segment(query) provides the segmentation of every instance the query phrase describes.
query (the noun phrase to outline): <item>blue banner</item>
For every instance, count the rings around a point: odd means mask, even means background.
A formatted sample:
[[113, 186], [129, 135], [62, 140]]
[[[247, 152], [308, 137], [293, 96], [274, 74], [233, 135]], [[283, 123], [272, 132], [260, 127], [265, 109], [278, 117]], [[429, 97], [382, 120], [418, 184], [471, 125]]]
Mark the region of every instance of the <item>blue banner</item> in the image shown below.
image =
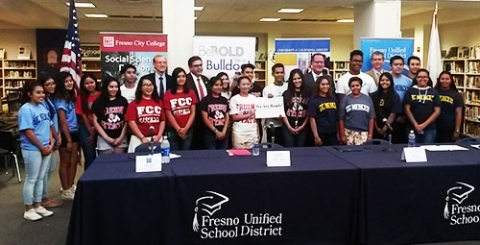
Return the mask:
[[275, 39], [275, 53], [292, 53], [311, 52], [315, 53], [316, 52], [330, 52], [330, 39]]
[[384, 38], [362, 38], [360, 41], [360, 46], [361, 50], [364, 54], [364, 60], [362, 70], [364, 73], [372, 68], [370, 60], [371, 56], [375, 51], [379, 51], [383, 53], [385, 58], [383, 66], [383, 70], [391, 70], [389, 62], [391, 57], [399, 55], [404, 58], [405, 63], [405, 67], [408, 58], [413, 55], [414, 49], [414, 38], [394, 38], [390, 39]]

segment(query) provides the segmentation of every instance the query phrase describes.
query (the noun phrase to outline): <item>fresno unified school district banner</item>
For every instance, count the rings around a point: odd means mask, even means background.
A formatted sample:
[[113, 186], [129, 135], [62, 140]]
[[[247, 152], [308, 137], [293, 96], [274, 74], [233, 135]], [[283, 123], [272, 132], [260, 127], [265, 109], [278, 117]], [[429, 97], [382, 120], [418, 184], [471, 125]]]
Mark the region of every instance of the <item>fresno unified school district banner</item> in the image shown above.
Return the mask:
[[204, 70], [203, 75], [210, 77], [216, 76], [220, 72], [224, 72], [228, 74], [231, 79], [234, 76], [235, 72], [241, 72], [241, 65], [248, 63], [255, 64], [255, 51], [256, 37], [238, 37], [216, 36], [195, 36], [193, 41], [194, 45], [193, 50], [193, 54], [201, 57], [203, 61], [203, 66]]
[[102, 74], [118, 78], [121, 76], [120, 71], [125, 64], [133, 64], [137, 69], [137, 77], [139, 78], [144, 75], [154, 72], [154, 69], [152, 64], [154, 55], [160, 54], [167, 58], [167, 35], [163, 34], [147, 33], [110, 33], [105, 32], [100, 33], [101, 39], [101, 56]]
[[384, 59], [383, 70], [391, 70], [390, 63], [390, 59], [394, 56], [398, 55], [404, 58], [405, 63], [405, 67], [407, 67], [407, 59], [413, 55], [414, 49], [414, 39], [412, 38], [361, 38], [360, 43], [361, 50], [364, 55], [364, 60], [362, 70], [364, 73], [372, 68], [370, 60], [371, 56], [375, 51], [381, 51], [384, 55]]
[[311, 56], [316, 53], [320, 53], [324, 54], [327, 58], [325, 61], [325, 66], [327, 69], [330, 59], [330, 38], [297, 38], [293, 39], [287, 38], [283, 38], [279, 39], [275, 39], [275, 62], [284, 64], [285, 68], [285, 76], [288, 78], [290, 71], [298, 67], [304, 74], [310, 66]]

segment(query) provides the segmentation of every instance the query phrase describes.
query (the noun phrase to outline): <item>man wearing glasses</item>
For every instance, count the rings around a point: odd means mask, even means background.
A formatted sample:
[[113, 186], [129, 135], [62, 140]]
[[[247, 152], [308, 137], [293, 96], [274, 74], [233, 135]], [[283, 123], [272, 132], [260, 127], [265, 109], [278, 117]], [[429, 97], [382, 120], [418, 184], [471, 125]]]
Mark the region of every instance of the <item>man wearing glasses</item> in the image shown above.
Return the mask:
[[194, 90], [197, 97], [198, 101], [200, 101], [206, 96], [209, 94], [209, 90], [210, 86], [207, 86], [208, 82], [208, 78], [207, 77], [202, 75], [203, 71], [203, 63], [202, 59], [198, 56], [193, 56], [188, 60], [188, 64], [190, 72], [187, 76], [187, 83], [190, 87], [190, 88]]
[[[305, 74], [304, 77], [305, 81], [304, 82], [307, 87], [308, 91], [312, 92], [314, 87], [314, 85], [317, 79], [322, 76], [329, 75], [328, 73], [328, 69], [325, 68], [326, 56], [320, 53], [316, 53], [311, 56], [310, 65], [311, 71]], [[331, 79], [331, 83], [330, 85], [332, 89], [335, 88], [333, 81], [333, 79]]]

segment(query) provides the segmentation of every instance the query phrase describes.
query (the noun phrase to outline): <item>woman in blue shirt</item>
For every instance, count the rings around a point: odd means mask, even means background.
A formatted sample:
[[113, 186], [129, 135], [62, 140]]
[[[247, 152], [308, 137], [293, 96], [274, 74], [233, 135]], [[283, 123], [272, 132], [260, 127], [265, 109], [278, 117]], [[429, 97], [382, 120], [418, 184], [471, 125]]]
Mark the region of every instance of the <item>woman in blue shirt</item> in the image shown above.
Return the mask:
[[51, 216], [53, 212], [46, 209], [40, 205], [42, 197], [42, 191], [44, 187], [43, 182], [50, 162], [51, 152], [54, 145], [50, 128], [52, 123], [47, 110], [41, 104], [44, 99], [44, 94], [43, 87], [37, 82], [28, 83], [23, 94], [23, 104], [18, 113], [18, 119], [20, 134], [22, 154], [25, 165], [26, 180], [23, 187], [23, 195], [25, 207], [24, 218], [31, 221], [39, 220], [43, 217]]
[[60, 165], [59, 172], [62, 189], [62, 193], [61, 198], [67, 200], [73, 200], [75, 191], [74, 182], [77, 169], [78, 135], [78, 124], [75, 109], [76, 89], [75, 82], [70, 74], [66, 72], [60, 72], [56, 77], [56, 90], [52, 96], [53, 102], [57, 110], [59, 123], [59, 127], [61, 134], [61, 144], [59, 148], [60, 158]]

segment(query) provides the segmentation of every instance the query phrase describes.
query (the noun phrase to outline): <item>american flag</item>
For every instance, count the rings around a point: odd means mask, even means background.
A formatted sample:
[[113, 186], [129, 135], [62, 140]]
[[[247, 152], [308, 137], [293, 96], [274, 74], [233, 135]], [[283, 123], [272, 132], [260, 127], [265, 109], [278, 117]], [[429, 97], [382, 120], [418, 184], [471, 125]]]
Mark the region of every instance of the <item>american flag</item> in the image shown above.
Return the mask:
[[78, 21], [76, 9], [74, 0], [69, 0], [70, 4], [69, 11], [69, 20], [68, 29], [65, 42], [64, 47], [61, 63], [60, 71], [65, 71], [70, 73], [75, 81], [79, 85], [82, 73], [81, 66], [81, 61], [80, 42], [78, 30]]

